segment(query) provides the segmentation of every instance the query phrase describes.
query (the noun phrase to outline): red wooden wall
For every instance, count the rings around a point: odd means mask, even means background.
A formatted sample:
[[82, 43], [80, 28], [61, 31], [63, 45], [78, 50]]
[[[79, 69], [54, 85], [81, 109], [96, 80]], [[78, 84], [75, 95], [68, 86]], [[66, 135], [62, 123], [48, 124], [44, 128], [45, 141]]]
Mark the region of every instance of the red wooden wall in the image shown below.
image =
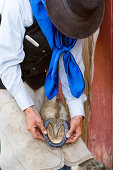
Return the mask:
[[113, 5], [112, 0], [105, 0], [106, 6], [105, 15], [104, 20], [101, 27], [99, 38], [97, 42], [95, 54], [94, 65], [94, 78], [92, 88], [92, 113], [90, 118], [89, 127], [89, 138], [88, 143], [91, 150], [96, 159], [101, 162], [101, 161], [105, 163], [105, 165], [111, 169], [112, 165], [112, 158], [113, 154], [112, 149], [113, 144], [112, 143], [112, 137], [113, 133], [112, 124], [112, 118], [113, 110], [112, 106], [113, 102], [113, 57], [112, 53], [113, 41], [112, 37], [113, 33], [113, 17], [112, 19], [113, 13]]

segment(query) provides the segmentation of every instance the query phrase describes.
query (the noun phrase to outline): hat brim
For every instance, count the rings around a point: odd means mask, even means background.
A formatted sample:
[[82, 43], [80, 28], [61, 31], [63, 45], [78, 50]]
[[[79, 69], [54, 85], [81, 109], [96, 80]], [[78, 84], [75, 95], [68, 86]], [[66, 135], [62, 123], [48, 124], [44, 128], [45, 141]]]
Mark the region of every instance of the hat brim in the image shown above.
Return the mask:
[[101, 0], [99, 5], [95, 11], [93, 13], [87, 20], [83, 21], [76, 20], [75, 18], [71, 17], [67, 11], [64, 5], [63, 0], [47, 0], [45, 1], [47, 12], [52, 22], [59, 31], [65, 35], [72, 38], [81, 39], [89, 37], [92, 34], [97, 30], [102, 22], [104, 16], [105, 6], [104, 0]]

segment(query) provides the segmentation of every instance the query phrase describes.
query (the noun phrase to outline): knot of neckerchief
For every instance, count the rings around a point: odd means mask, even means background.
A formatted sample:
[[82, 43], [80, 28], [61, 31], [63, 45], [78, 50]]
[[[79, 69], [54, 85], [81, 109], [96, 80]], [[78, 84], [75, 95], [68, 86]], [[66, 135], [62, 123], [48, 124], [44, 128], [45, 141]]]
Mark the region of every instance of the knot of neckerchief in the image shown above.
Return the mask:
[[70, 90], [73, 96], [77, 98], [81, 95], [85, 87], [84, 80], [84, 79], [80, 70], [80, 69], [74, 59], [72, 53], [71, 55], [70, 49], [73, 48], [76, 43], [77, 40], [75, 39], [70, 38], [66, 36], [65, 36], [61, 33], [55, 28], [50, 20], [45, 7], [45, 0], [30, 0], [34, 16], [36, 19], [49, 44], [52, 50], [53, 51], [49, 68], [48, 73], [46, 77], [45, 84], [45, 92], [48, 99], [50, 100], [58, 94], [58, 82], [59, 78], [58, 73], [58, 66], [59, 60], [61, 53], [64, 53], [63, 57], [64, 65], [65, 70], [67, 74], [68, 83], [69, 83]]

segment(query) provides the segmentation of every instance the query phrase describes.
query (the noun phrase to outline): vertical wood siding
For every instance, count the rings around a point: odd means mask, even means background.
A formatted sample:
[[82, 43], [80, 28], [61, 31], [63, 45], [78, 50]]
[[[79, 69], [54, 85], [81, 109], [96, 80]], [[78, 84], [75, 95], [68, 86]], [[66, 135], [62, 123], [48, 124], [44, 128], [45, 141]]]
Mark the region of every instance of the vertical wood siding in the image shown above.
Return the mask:
[[113, 57], [112, 53], [113, 41], [112, 37], [113, 33], [113, 18], [112, 20], [113, 10], [112, 12], [113, 7], [112, 0], [105, 0], [106, 4], [106, 7], [104, 20], [101, 27], [99, 38], [97, 42], [96, 51], [95, 50], [94, 69], [94, 77], [92, 87], [92, 113], [90, 118], [89, 127], [89, 138], [88, 143], [91, 150], [93, 154], [98, 161], [103, 161], [107, 167], [111, 168], [112, 166], [112, 113], [113, 87]]

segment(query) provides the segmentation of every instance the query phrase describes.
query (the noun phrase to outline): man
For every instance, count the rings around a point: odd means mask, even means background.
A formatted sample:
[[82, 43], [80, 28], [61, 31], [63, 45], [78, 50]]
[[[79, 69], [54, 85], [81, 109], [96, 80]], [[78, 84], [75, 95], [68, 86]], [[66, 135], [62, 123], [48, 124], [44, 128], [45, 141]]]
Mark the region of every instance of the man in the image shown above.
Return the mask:
[[[26, 116], [28, 129], [32, 134], [35, 139], [40, 139], [45, 141], [41, 133], [35, 128], [38, 126], [43, 134], [48, 134], [43, 124], [41, 117], [33, 107], [34, 103], [30, 96], [30, 90], [27, 91], [28, 85], [25, 86], [22, 80], [21, 75], [22, 77], [21, 69], [19, 64], [23, 62], [25, 55], [23, 48], [23, 41], [25, 33], [25, 28], [30, 27], [33, 23], [33, 13], [38, 23], [39, 20], [38, 13], [36, 9], [38, 3], [42, 3], [43, 7], [45, 5], [43, 1], [31, 1], [31, 5], [28, 0], [17, 0], [13, 2], [13, 4], [11, 0], [3, 0], [2, 5], [1, 17], [0, 36], [0, 52], [1, 56], [0, 61], [0, 76], [3, 83], [5, 87], [14, 98], [18, 105], [22, 111], [24, 111]], [[80, 1], [52, 1], [46, 0], [46, 8], [49, 16], [52, 22], [60, 32], [69, 37], [79, 39], [87, 37], [96, 31], [100, 24], [102, 20], [104, 8], [104, 4], [103, 0], [93, 3], [90, 10], [88, 10], [89, 0], [87, 1], [88, 3], [86, 6], [82, 0]], [[71, 116], [70, 129], [66, 136], [68, 139], [66, 143], [75, 143], [81, 135], [82, 125], [82, 121], [84, 116], [84, 111], [83, 104], [87, 97], [82, 93], [78, 98], [74, 96], [72, 91], [74, 91], [72, 86], [70, 87], [69, 79], [66, 76], [66, 71], [64, 67], [63, 60], [63, 50], [59, 60], [59, 73], [61, 80], [63, 92], [67, 102], [70, 112]], [[82, 40], [77, 40], [75, 42], [70, 50], [80, 69], [83, 75], [84, 72], [84, 67], [81, 54], [82, 52]], [[48, 95], [48, 86], [49, 85], [45, 84], [46, 95]], [[40, 106], [43, 104], [42, 100], [38, 99]], [[91, 14], [93, 18], [87, 20], [87, 19]], [[91, 23], [97, 18], [95, 25]], [[79, 11], [76, 9], [82, 9], [82, 13]], [[41, 22], [39, 22], [39, 26], [41, 27]], [[88, 29], [89, 25], [92, 26]], [[73, 7], [79, 7], [75, 9]], [[100, 15], [97, 16], [99, 13], [100, 10]], [[47, 37], [45, 38], [49, 41]], [[75, 67], [79, 70], [77, 66]], [[46, 81], [48, 83], [47, 78]], [[59, 15], [62, 14], [62, 16]]]

